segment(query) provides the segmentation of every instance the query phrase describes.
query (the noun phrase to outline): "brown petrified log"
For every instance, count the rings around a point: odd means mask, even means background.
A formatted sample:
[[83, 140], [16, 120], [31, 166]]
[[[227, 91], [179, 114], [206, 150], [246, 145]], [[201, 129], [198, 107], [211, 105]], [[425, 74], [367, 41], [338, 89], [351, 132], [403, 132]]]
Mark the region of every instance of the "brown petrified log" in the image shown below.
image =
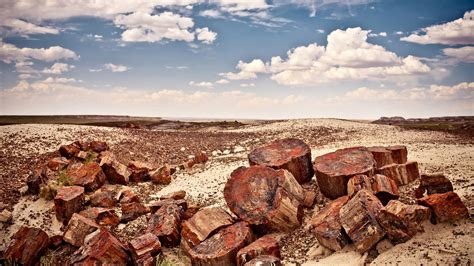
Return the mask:
[[377, 217], [378, 222], [385, 230], [389, 239], [394, 243], [400, 243], [408, 241], [411, 238], [418, 232], [423, 231], [422, 222], [430, 218], [430, 212], [429, 208], [418, 205], [408, 205], [396, 200], [391, 200], [386, 206], [381, 209]]
[[66, 228], [65, 232], [63, 236], [64, 241], [70, 244], [78, 247], [82, 246], [87, 235], [88, 235], [99, 229], [99, 225], [92, 220], [83, 216], [79, 214], [75, 213], [71, 218]]
[[67, 159], [63, 157], [57, 157], [50, 159], [47, 164], [47, 167], [52, 170], [55, 171], [61, 170], [62, 169], [68, 165], [70, 161]]
[[237, 252], [243, 247], [249, 244], [253, 239], [253, 233], [245, 222], [240, 222], [222, 229], [211, 237], [198, 245], [188, 250], [189, 251], [188, 255], [191, 259], [192, 265], [235, 265]]
[[311, 163], [311, 150], [309, 146], [301, 140], [292, 138], [285, 138], [287, 139], [276, 140], [266, 145], [253, 150], [248, 156], [250, 165], [259, 165], [271, 167], [275, 169], [285, 169], [289, 171], [300, 184], [309, 181], [313, 177], [314, 173]]
[[230, 210], [240, 218], [250, 224], [254, 225], [260, 230], [265, 231], [269, 230], [288, 231], [300, 226], [302, 217], [302, 207], [301, 203], [304, 199], [303, 189], [290, 173], [285, 169], [275, 170], [273, 168], [262, 166], [253, 166], [249, 167], [240, 167], [233, 171], [230, 178], [225, 185], [224, 194], [225, 199]]
[[41, 191], [41, 186], [47, 183], [48, 179], [47, 175], [46, 174], [46, 167], [41, 166], [37, 166], [33, 171], [34, 172], [30, 175], [29, 175], [26, 182], [28, 187], [28, 193], [33, 194], [37, 194]]
[[67, 224], [74, 213], [81, 211], [83, 208], [85, 198], [84, 193], [84, 188], [77, 186], [71, 186], [67, 187], [61, 187], [57, 189], [57, 193], [54, 199], [56, 218], [61, 221], [65, 224]]
[[345, 231], [350, 238], [354, 243], [357, 250], [361, 253], [363, 253], [375, 245], [378, 241], [382, 239], [385, 234], [383, 229], [376, 220], [378, 213], [383, 206], [376, 196], [371, 193], [369, 190], [362, 189], [340, 209], [340, 220]]
[[131, 203], [122, 203], [121, 206], [121, 213], [122, 211], [121, 221], [126, 222], [132, 221], [133, 220], [149, 212], [150, 212], [150, 208], [147, 207], [141, 203], [133, 202]]
[[42, 253], [49, 245], [49, 238], [47, 234], [42, 230], [38, 228], [34, 228], [30, 227], [22, 226], [12, 237], [11, 241], [9, 245], [4, 254], [6, 260], [11, 262], [11, 265], [16, 265], [16, 263], [27, 266], [31, 266], [36, 264], [39, 260]]
[[183, 199], [176, 200], [172, 199], [164, 199], [162, 200], [156, 201], [152, 201], [147, 205], [150, 209], [151, 212], [154, 213], [159, 209], [164, 206], [172, 204], [180, 206], [183, 210], [184, 211], [186, 211], [188, 207], [187, 201]]
[[160, 200], [168, 199], [179, 200], [184, 199], [186, 196], [186, 191], [182, 190], [180, 190], [178, 191], [172, 192], [167, 194], [160, 197]]
[[315, 191], [311, 190], [304, 190], [304, 195], [303, 206], [308, 207], [308, 208], [313, 207], [315, 202], [316, 196], [317, 195]]
[[[133, 263], [137, 266], [140, 265], [150, 265], [146, 262], [154, 262], [154, 257], [160, 253], [161, 249], [161, 245], [159, 241], [158, 237], [151, 233], [147, 233], [139, 237], [135, 238], [129, 242], [129, 250], [131, 251]], [[156, 264], [151, 264], [154, 265]]]
[[127, 185], [129, 181], [130, 172], [126, 166], [118, 161], [113, 153], [109, 151], [102, 151], [101, 154], [101, 158], [100, 165], [102, 169], [107, 177], [109, 182], [113, 184], [118, 184]]
[[169, 204], [171, 205], [166, 205], [160, 208], [156, 213], [152, 214], [148, 222], [148, 226], [146, 232], [152, 233], [157, 236], [162, 244], [167, 247], [173, 247], [179, 244], [180, 239], [181, 223], [183, 211], [182, 208], [174, 204]]
[[244, 264], [244, 266], [279, 266], [283, 265], [281, 262], [279, 258], [269, 255], [261, 255], [263, 256], [259, 256]]
[[96, 222], [97, 224], [105, 226], [115, 226], [119, 224], [120, 223], [120, 219], [113, 208], [108, 208], [92, 207], [82, 211], [79, 214], [83, 216]]
[[120, 202], [121, 204], [125, 203], [140, 202], [140, 198], [128, 187], [119, 192], [118, 195], [119, 200], [120, 198]]
[[80, 168], [68, 171], [68, 175], [74, 185], [82, 186], [88, 191], [94, 191], [100, 188], [106, 181], [106, 177], [100, 166], [95, 162], [91, 162], [81, 166]]
[[398, 186], [404, 185], [408, 184], [417, 179], [420, 178], [418, 167], [418, 163], [414, 161], [411, 161], [404, 164], [390, 164], [378, 169], [377, 173], [384, 175], [393, 179]]
[[125, 245], [107, 230], [104, 227], [88, 236], [86, 243], [71, 256], [70, 259], [71, 264], [78, 265], [126, 265], [129, 261], [128, 249]]
[[366, 189], [373, 192], [379, 199], [384, 206], [391, 200], [399, 198], [398, 188], [395, 182], [390, 178], [384, 175], [376, 174], [376, 175], [369, 177], [365, 175], [357, 175], [352, 177], [349, 181], [347, 186], [348, 188], [348, 195], [351, 196], [357, 192], [362, 189]]
[[392, 158], [395, 164], [403, 164], [407, 162], [407, 150], [406, 146], [400, 145], [396, 145], [394, 146], [389, 146], [385, 148], [392, 152]]
[[68, 159], [72, 158], [73, 157], [80, 151], [80, 147], [78, 147], [75, 143], [71, 143], [73, 144], [65, 145], [61, 146], [59, 150], [61, 156], [65, 157]]
[[364, 147], [353, 147], [338, 150], [334, 152], [323, 155], [316, 158], [313, 165], [320, 190], [327, 197], [333, 199], [343, 196], [347, 194], [347, 183], [351, 176], [362, 174], [372, 176], [375, 172], [375, 161], [371, 152], [370, 152]]
[[169, 164], [165, 164], [161, 167], [156, 169], [149, 172], [150, 179], [153, 183], [167, 185], [165, 184], [169, 184], [171, 181], [171, 168]]
[[99, 141], [91, 141], [88, 146], [89, 148], [95, 152], [99, 153], [105, 151], [109, 149], [107, 144], [105, 143], [107, 142]]
[[415, 196], [420, 199], [426, 191], [428, 195], [445, 193], [453, 190], [452, 182], [442, 174], [438, 173], [439, 174], [422, 174], [420, 178], [420, 184], [416, 191], [417, 195]]
[[277, 258], [281, 258], [279, 241], [281, 236], [276, 234], [270, 234], [262, 237], [253, 242], [247, 246], [239, 250], [237, 254], [237, 265], [239, 266], [243, 265], [248, 262], [257, 257], [264, 255], [268, 255], [273, 256]]
[[131, 172], [129, 179], [132, 182], [140, 182], [149, 180], [150, 176], [148, 171], [151, 171], [153, 167], [150, 164], [138, 161], [130, 161], [128, 165], [128, 167]]
[[325, 247], [335, 251], [342, 249], [349, 241], [348, 237], [344, 232], [340, 219], [340, 209], [348, 202], [349, 198], [348, 196], [343, 196], [329, 203], [322, 209], [318, 212], [314, 214], [311, 220], [311, 224], [312, 230], [317, 238], [319, 243]]
[[391, 150], [388, 149], [384, 147], [379, 146], [376, 146], [372, 147], [368, 147], [368, 149], [372, 154], [376, 163], [376, 168], [380, 168], [386, 165], [392, 164], [394, 163]]
[[431, 209], [436, 221], [439, 222], [454, 221], [465, 218], [469, 218], [469, 214], [468, 210], [458, 195], [451, 191], [441, 194], [432, 194], [422, 198], [418, 200], [418, 203]]
[[185, 241], [190, 247], [194, 247], [203, 241], [209, 236], [213, 233], [220, 229], [233, 223], [233, 219], [224, 209], [217, 207], [213, 208], [208, 208], [202, 209], [198, 212], [190, 219], [183, 222], [181, 231], [182, 241]]
[[117, 199], [116, 199], [113, 191], [109, 189], [102, 187], [102, 188], [94, 192], [90, 197], [91, 206], [98, 207], [114, 207], [117, 203]]

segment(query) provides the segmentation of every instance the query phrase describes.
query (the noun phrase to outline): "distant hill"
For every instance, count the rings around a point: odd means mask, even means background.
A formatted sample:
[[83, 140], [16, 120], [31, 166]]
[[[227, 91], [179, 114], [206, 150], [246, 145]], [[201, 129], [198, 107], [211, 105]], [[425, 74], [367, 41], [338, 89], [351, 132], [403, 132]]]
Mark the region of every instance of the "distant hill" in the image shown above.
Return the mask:
[[432, 130], [450, 132], [450, 133], [467, 135], [473, 137], [474, 135], [474, 116], [451, 116], [441, 117], [419, 118], [410, 118], [406, 119], [398, 116], [392, 117], [382, 117], [377, 120], [371, 122], [374, 124], [379, 124], [394, 125], [409, 129]]

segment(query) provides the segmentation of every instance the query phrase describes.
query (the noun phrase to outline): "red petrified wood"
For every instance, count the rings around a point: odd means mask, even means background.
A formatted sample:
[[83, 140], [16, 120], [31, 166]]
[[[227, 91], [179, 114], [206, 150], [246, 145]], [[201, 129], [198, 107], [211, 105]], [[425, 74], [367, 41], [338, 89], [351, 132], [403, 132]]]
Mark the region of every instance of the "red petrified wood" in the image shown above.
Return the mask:
[[302, 188], [299, 184], [289, 172], [283, 169], [277, 170], [263, 166], [252, 166], [250, 167], [240, 167], [233, 171], [230, 178], [225, 185], [224, 194], [225, 199], [230, 210], [240, 218], [264, 231], [268, 230], [287, 231], [294, 229], [300, 226], [302, 217], [302, 207], [301, 203], [304, 199], [304, 193]]
[[350, 241], [347, 237], [343, 232], [343, 228], [340, 219], [340, 209], [348, 202], [349, 198], [348, 196], [343, 196], [329, 203], [321, 210], [313, 215], [311, 222], [312, 230], [316, 236], [319, 243], [325, 247], [335, 251], [342, 249]]
[[73, 157], [80, 151], [80, 147], [78, 147], [75, 143], [71, 143], [73, 144], [65, 145], [61, 146], [59, 150], [60, 154], [68, 159], [72, 158]]
[[271, 235], [266, 235], [258, 239], [247, 246], [239, 250], [237, 254], [237, 265], [241, 266], [255, 258], [264, 255], [270, 255], [281, 259], [279, 240], [280, 236], [273, 234], [269, 234]]
[[54, 171], [57, 171], [62, 169], [68, 165], [70, 161], [63, 157], [55, 157], [48, 161], [47, 166], [50, 169]]
[[28, 176], [26, 183], [27, 183], [28, 189], [28, 193], [33, 194], [38, 194], [40, 191], [43, 184], [47, 183], [48, 179], [47, 175], [46, 174], [46, 168], [41, 166], [39, 166], [34, 169], [32, 174]]
[[240, 222], [227, 227], [221, 230], [200, 244], [189, 250], [189, 256], [193, 265], [235, 265], [237, 252], [243, 247], [250, 243], [253, 239], [253, 235], [250, 229], [245, 222]]
[[130, 161], [128, 165], [129, 170], [130, 168], [131, 173], [130, 178], [129, 178], [131, 182], [139, 182], [146, 181], [150, 178], [149, 173], [152, 169], [152, 165], [143, 162], [137, 161]]
[[384, 147], [376, 146], [374, 147], [368, 147], [368, 149], [372, 154], [376, 163], [376, 167], [378, 168], [382, 167], [386, 165], [393, 164], [394, 162], [392, 156], [392, 152], [388, 149]]
[[341, 149], [334, 152], [323, 155], [316, 158], [313, 165], [320, 190], [327, 197], [333, 199], [343, 196], [347, 194], [347, 183], [350, 178], [355, 175], [362, 174], [372, 176], [375, 170], [375, 161], [371, 152], [370, 152], [364, 147], [354, 147], [352, 148]]
[[114, 207], [117, 203], [117, 199], [116, 199], [113, 191], [109, 189], [102, 187], [102, 188], [94, 192], [90, 197], [90, 201], [92, 206], [99, 207]]
[[169, 184], [171, 181], [171, 167], [167, 164], [166, 164], [161, 167], [155, 170], [149, 172], [150, 178], [150, 179], [153, 183], [167, 185], [165, 184]]
[[376, 220], [378, 213], [383, 206], [376, 196], [369, 191], [364, 189], [362, 189], [340, 209], [340, 220], [345, 231], [354, 243], [357, 250], [361, 253], [365, 252], [375, 245], [378, 241], [382, 239], [385, 234], [383, 229]]
[[423, 231], [422, 222], [430, 218], [430, 212], [429, 208], [418, 205], [408, 205], [396, 200], [391, 200], [388, 205], [381, 209], [378, 215], [377, 219], [379, 223], [385, 230], [389, 239], [394, 243], [400, 243], [408, 241], [411, 238], [419, 231]]
[[13, 263], [18, 263], [27, 266], [31, 266], [36, 264], [39, 260], [42, 253], [47, 247], [49, 244], [49, 238], [47, 234], [43, 231], [41, 229], [22, 226], [12, 237], [10, 244], [5, 252], [4, 256], [6, 260], [12, 262], [11, 265], [16, 265]]
[[155, 256], [161, 251], [161, 245], [159, 241], [158, 237], [151, 233], [147, 233], [139, 237], [135, 238], [129, 242], [129, 248], [132, 254], [132, 258], [134, 265], [138, 266], [139, 265], [155, 265], [154, 260]]
[[100, 165], [102, 169], [107, 177], [109, 182], [113, 184], [118, 184], [127, 185], [129, 181], [130, 172], [126, 166], [118, 161], [112, 153], [107, 151], [101, 153], [101, 158]]
[[408, 184], [417, 179], [420, 178], [417, 161], [412, 161], [404, 164], [390, 164], [378, 169], [377, 173], [384, 175], [393, 179], [398, 186]]
[[300, 184], [308, 181], [313, 177], [314, 173], [311, 163], [311, 150], [309, 146], [301, 140], [290, 138], [277, 140], [254, 150], [248, 155], [250, 165], [259, 165], [271, 167], [275, 169], [285, 169], [289, 171]]
[[450, 221], [454, 221], [465, 218], [469, 218], [469, 214], [468, 210], [457, 194], [451, 191], [441, 194], [435, 194], [429, 195], [418, 200], [418, 203], [424, 206], [430, 207], [437, 221], [441, 222]]
[[420, 184], [419, 189], [418, 187], [416, 191], [417, 193], [417, 198], [421, 198], [425, 192], [426, 191], [428, 195], [434, 194], [445, 193], [451, 191], [453, 191], [453, 187], [449, 179], [447, 178], [442, 174], [423, 174], [420, 178]]
[[351, 196], [357, 192], [362, 189], [366, 189], [373, 192], [385, 206], [391, 199], [399, 199], [398, 188], [395, 182], [390, 178], [384, 175], [376, 174], [375, 176], [369, 177], [365, 175], [357, 175], [351, 178], [348, 183], [348, 195]]
[[99, 229], [99, 225], [92, 220], [81, 215], [75, 213], [71, 218], [64, 233], [63, 237], [64, 241], [70, 244], [78, 247], [82, 246], [87, 235]]
[[119, 224], [120, 223], [120, 219], [117, 214], [116, 214], [114, 209], [108, 208], [93, 207], [82, 211], [79, 214], [83, 216], [96, 222], [97, 224], [107, 226], [115, 226]]
[[94, 191], [100, 188], [106, 181], [106, 177], [100, 166], [96, 162], [92, 162], [84, 165], [77, 169], [73, 169], [68, 171], [68, 175], [71, 179], [74, 185], [83, 186], [88, 191]]
[[56, 215], [57, 219], [65, 224], [67, 224], [74, 213], [81, 211], [83, 208], [85, 198], [84, 193], [84, 188], [77, 186], [70, 186], [68, 187], [64, 187], [58, 188], [56, 197], [54, 198], [55, 210]]
[[122, 203], [121, 206], [122, 215], [121, 217], [121, 221], [126, 222], [131, 221], [151, 211], [150, 210], [150, 209], [141, 203], [133, 202], [131, 203]]
[[108, 144], [107, 146], [106, 142], [100, 141], [91, 141], [88, 146], [89, 146], [90, 149], [98, 153], [108, 150]]
[[194, 247], [203, 241], [209, 236], [216, 231], [224, 227], [232, 224], [233, 220], [231, 217], [224, 209], [216, 207], [217, 208], [207, 208], [203, 209], [198, 212], [190, 219], [184, 222], [183, 221], [181, 234], [183, 242], [184, 240], [190, 247]]
[[154, 214], [151, 217], [148, 222], [147, 232], [152, 233], [158, 237], [163, 245], [168, 247], [172, 247], [178, 245], [180, 240], [181, 221], [183, 212], [182, 208], [174, 204], [170, 204], [162, 207]]
[[127, 248], [124, 244], [108, 231], [106, 229], [102, 228], [88, 237], [89, 240], [78, 250], [71, 256], [70, 260], [72, 264], [87, 265], [126, 265], [129, 261], [129, 256], [127, 252]]
[[395, 164], [405, 164], [407, 161], [407, 150], [406, 146], [400, 145], [397, 145], [393, 146], [386, 147], [392, 154], [392, 158]]

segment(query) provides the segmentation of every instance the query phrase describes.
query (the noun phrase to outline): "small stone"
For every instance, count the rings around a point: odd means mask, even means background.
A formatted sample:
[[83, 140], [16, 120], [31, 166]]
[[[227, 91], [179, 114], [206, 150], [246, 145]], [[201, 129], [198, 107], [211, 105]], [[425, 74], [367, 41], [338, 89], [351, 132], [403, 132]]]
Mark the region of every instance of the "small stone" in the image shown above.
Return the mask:
[[161, 167], [149, 173], [151, 181], [154, 183], [166, 185], [170, 183], [171, 183], [171, 169], [170, 165], [166, 164]]
[[4, 208], [2, 212], [0, 212], [0, 222], [5, 223], [9, 222], [10, 220], [11, 222], [12, 216], [12, 212], [8, 211], [10, 210], [5, 209]]
[[139, 217], [140, 216], [150, 212], [149, 208], [140, 203], [134, 202], [130, 203], [122, 203], [121, 206], [122, 215], [121, 220], [123, 222], [128, 222], [133, 220]]

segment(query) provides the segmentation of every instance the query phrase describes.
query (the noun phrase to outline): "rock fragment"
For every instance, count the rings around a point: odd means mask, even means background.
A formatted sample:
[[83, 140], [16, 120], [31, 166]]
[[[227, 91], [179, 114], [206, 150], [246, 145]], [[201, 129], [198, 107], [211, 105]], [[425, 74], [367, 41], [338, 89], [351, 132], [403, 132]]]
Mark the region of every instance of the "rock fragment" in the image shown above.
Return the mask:
[[64, 241], [72, 245], [77, 247], [81, 247], [84, 243], [86, 236], [90, 234], [99, 229], [99, 225], [92, 220], [83, 216], [79, 214], [75, 213], [71, 218], [66, 228], [65, 232], [63, 236]]
[[148, 233], [152, 233], [158, 237], [162, 245], [169, 247], [173, 247], [179, 244], [180, 239], [181, 225], [182, 216], [183, 212], [182, 208], [174, 204], [170, 204], [162, 207], [156, 213], [152, 214], [149, 220], [146, 232]]
[[376, 163], [376, 168], [380, 168], [386, 165], [392, 164], [394, 163], [391, 150], [388, 149], [384, 147], [378, 146], [374, 146], [376, 147], [368, 147], [368, 149], [372, 154]]
[[376, 195], [382, 203], [385, 206], [390, 200], [399, 198], [398, 188], [395, 182], [390, 178], [383, 175], [377, 174], [371, 177], [364, 175], [358, 175], [354, 176], [349, 180], [348, 185], [348, 195], [351, 196], [357, 192], [362, 189], [366, 189], [370, 191]]
[[431, 209], [435, 219], [438, 222], [450, 222], [470, 217], [468, 210], [458, 195], [452, 191], [441, 194], [432, 194], [422, 198], [418, 200], [418, 203]]
[[106, 207], [104, 208], [110, 207], [114, 207], [117, 203], [114, 193], [112, 190], [102, 187], [102, 188], [94, 192], [90, 197], [91, 206], [96, 207]]
[[377, 173], [384, 175], [393, 179], [398, 186], [406, 185], [421, 177], [420, 176], [418, 168], [418, 162], [413, 161], [402, 164], [390, 164], [378, 169]]
[[153, 169], [151, 165], [150, 164], [138, 161], [130, 161], [128, 165], [128, 167], [131, 172], [130, 178], [129, 178], [131, 182], [141, 182], [149, 180], [150, 178], [149, 172]]
[[90, 219], [94, 221], [98, 224], [104, 226], [112, 226], [112, 227], [116, 226], [120, 223], [120, 219], [116, 213], [114, 209], [108, 208], [93, 207], [82, 211], [79, 214], [86, 218]]
[[70, 159], [76, 155], [80, 150], [80, 146], [79, 148], [76, 144], [72, 143], [73, 144], [65, 145], [61, 146], [59, 150], [59, 151], [61, 155], [62, 156], [68, 159]]
[[130, 172], [126, 166], [118, 161], [112, 153], [108, 151], [101, 152], [101, 158], [100, 165], [102, 169], [107, 177], [109, 182], [112, 184], [118, 184], [127, 185], [129, 181]]
[[102, 187], [106, 180], [106, 177], [100, 166], [95, 162], [91, 162], [83, 165], [79, 168], [68, 171], [68, 175], [74, 185], [82, 186], [89, 192], [94, 191]]
[[418, 189], [417, 187], [417, 198], [421, 198], [425, 192], [426, 191], [428, 195], [445, 193], [451, 191], [453, 191], [453, 187], [452, 184], [448, 178], [447, 178], [442, 174], [423, 174], [420, 178], [420, 185]]
[[74, 213], [81, 211], [83, 208], [85, 198], [84, 193], [84, 188], [77, 186], [71, 186], [67, 187], [62, 187], [58, 188], [56, 197], [54, 199], [56, 218], [61, 221], [65, 224], [67, 224]]
[[239, 250], [237, 254], [237, 265], [243, 265], [248, 262], [258, 257], [263, 255], [267, 255], [272, 256], [277, 258], [281, 258], [279, 240], [279, 236], [274, 234], [269, 234], [271, 235], [266, 235], [249, 244], [249, 245]]
[[6, 250], [4, 256], [6, 260], [12, 262], [12, 266], [16, 263], [27, 266], [31, 266], [36, 264], [39, 260], [42, 253], [48, 247], [49, 243], [49, 238], [47, 234], [42, 230], [38, 228], [34, 228], [30, 227], [22, 226], [12, 237], [10, 244]]
[[150, 265], [149, 262], [152, 262], [151, 266], [156, 264], [152, 263], [155, 261], [155, 257], [160, 253], [161, 249], [161, 245], [159, 241], [158, 237], [151, 233], [147, 233], [139, 237], [135, 238], [129, 242], [129, 248], [132, 254], [132, 258], [134, 265], [138, 266], [139, 265]]
[[394, 145], [396, 146], [390, 146], [385, 148], [392, 152], [392, 158], [395, 164], [403, 164], [407, 163], [407, 150], [406, 146], [400, 145]]
[[161, 167], [157, 169], [152, 171], [149, 173], [150, 177], [150, 179], [153, 183], [166, 185], [167, 184], [171, 183], [171, 169], [170, 165], [166, 164]]
[[121, 217], [121, 221], [126, 222], [128, 222], [134, 220], [142, 215], [146, 214], [146, 213], [150, 212], [150, 209], [141, 203], [133, 202], [131, 203], [122, 203], [121, 206], [122, 215]]

